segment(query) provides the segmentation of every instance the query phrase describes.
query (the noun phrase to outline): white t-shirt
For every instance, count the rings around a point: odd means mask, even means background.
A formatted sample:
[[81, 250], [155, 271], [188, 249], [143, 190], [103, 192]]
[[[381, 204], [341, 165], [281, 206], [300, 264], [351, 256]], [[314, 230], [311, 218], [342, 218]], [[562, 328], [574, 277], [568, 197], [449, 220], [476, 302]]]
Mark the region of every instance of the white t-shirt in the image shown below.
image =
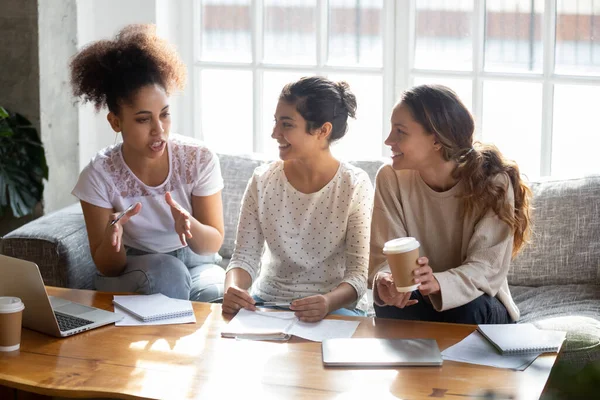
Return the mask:
[[149, 252], [166, 253], [183, 247], [174, 229], [174, 222], [170, 209], [164, 198], [167, 191], [171, 192], [173, 199], [192, 214], [192, 196], [210, 196], [222, 190], [223, 182], [218, 157], [195, 139], [181, 135], [171, 134], [168, 141], [169, 172], [165, 182], [155, 187], [147, 186], [135, 176], [125, 162], [122, 153], [122, 143], [110, 146], [98, 152], [80, 174], [78, 181], [71, 193], [81, 200], [99, 207], [121, 211], [137, 201], [143, 204], [140, 212], [123, 225], [123, 243], [128, 246]]
[[342, 162], [336, 174], [326, 186], [316, 193], [305, 194], [295, 189], [288, 181], [284, 173], [282, 160], [257, 168], [249, 182], [244, 197], [238, 227], [235, 250], [227, 270], [242, 268], [250, 274], [254, 283], [252, 292], [267, 301], [287, 301], [312, 295], [329, 293], [341, 283], [346, 282], [356, 290], [359, 300], [366, 292], [371, 213], [373, 198], [373, 188], [365, 171]]

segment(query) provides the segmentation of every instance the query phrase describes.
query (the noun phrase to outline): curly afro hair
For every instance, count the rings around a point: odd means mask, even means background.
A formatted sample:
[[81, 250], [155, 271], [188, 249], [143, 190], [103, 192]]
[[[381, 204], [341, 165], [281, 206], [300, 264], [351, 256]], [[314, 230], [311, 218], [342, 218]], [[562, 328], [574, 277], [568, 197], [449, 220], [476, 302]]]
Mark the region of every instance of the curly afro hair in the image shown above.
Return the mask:
[[82, 98], [83, 102], [89, 102], [93, 103], [97, 111], [106, 106], [112, 112], [118, 113], [121, 102], [129, 103], [132, 97], [142, 86], [158, 84], [169, 94], [176, 90], [183, 90], [186, 78], [186, 67], [179, 57], [174, 47], [165, 40], [157, 36], [155, 25], [139, 25], [135, 24], [126, 26], [116, 36], [114, 40], [102, 40], [92, 43], [75, 55], [70, 64], [71, 74], [71, 81], [74, 96]]

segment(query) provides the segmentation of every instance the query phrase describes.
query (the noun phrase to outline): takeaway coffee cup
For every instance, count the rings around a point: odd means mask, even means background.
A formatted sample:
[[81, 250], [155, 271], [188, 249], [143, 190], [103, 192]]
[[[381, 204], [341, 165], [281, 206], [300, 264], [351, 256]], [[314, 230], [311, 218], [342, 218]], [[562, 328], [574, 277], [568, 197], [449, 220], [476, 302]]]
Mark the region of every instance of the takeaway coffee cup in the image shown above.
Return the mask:
[[24, 305], [20, 298], [14, 297], [0, 297], [0, 351], [7, 352], [18, 350], [20, 347], [22, 320], [22, 314], [24, 309]]
[[405, 237], [391, 240], [384, 244], [383, 252], [387, 257], [388, 263], [393, 277], [394, 283], [398, 292], [410, 292], [417, 289], [420, 284], [414, 284], [412, 272], [419, 267], [418, 263], [420, 243], [414, 237]]

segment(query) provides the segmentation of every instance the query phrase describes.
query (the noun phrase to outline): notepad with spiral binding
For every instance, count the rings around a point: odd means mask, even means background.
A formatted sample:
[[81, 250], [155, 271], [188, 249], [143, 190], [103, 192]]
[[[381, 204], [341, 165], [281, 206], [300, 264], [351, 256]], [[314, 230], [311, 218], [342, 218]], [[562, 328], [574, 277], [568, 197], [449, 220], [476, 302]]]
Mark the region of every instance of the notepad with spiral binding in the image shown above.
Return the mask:
[[137, 318], [145, 322], [188, 316], [193, 315], [193, 308], [190, 301], [170, 298], [160, 293], [151, 295], [113, 296], [113, 304], [119, 307], [133, 315]]
[[558, 352], [567, 333], [562, 331], [540, 330], [532, 324], [526, 323], [524, 324], [500, 324], [478, 325], [478, 331], [496, 347], [503, 355], [508, 354], [520, 354], [535, 353]]

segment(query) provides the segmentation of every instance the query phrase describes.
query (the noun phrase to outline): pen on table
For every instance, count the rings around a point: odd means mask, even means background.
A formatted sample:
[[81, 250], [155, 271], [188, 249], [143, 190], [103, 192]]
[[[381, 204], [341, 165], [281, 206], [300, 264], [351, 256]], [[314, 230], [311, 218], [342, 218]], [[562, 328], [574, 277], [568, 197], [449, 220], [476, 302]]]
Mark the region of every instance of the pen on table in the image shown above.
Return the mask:
[[287, 302], [283, 302], [263, 301], [258, 301], [253, 305], [258, 306], [269, 306], [286, 307], [290, 308], [291, 303]]
[[119, 214], [115, 219], [110, 222], [109, 226], [112, 226], [118, 222], [127, 212], [131, 210], [135, 207], [136, 203], [132, 204]]

